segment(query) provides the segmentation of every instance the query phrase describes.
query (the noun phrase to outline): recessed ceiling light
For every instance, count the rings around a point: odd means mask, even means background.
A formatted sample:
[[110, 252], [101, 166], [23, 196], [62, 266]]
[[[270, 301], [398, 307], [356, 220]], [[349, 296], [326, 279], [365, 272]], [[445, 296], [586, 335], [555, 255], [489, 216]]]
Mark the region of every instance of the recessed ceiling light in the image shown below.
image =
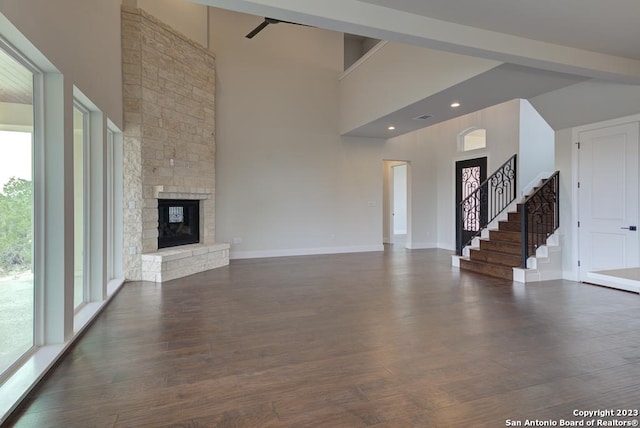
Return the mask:
[[387, 129], [391, 131], [391, 130], [395, 130], [396, 128], [395, 126], [391, 125], [390, 127], [389, 125]]
[[453, 102], [451, 105], [452, 108], [455, 108], [460, 107], [460, 103], [458, 102]]

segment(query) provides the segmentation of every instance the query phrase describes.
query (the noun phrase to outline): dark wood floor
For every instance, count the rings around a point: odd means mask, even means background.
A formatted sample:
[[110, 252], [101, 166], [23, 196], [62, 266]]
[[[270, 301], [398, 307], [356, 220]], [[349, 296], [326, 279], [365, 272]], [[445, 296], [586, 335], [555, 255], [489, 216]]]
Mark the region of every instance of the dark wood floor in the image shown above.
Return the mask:
[[21, 427], [269, 427], [356, 427], [365, 426], [390, 427], [505, 426], [505, 420], [550, 419], [582, 420], [572, 416], [573, 410], [640, 408], [640, 299], [639, 295], [565, 281], [555, 281], [524, 285], [462, 272], [450, 267], [450, 253], [437, 250], [398, 250], [381, 253], [316, 256], [233, 262], [231, 266], [159, 285], [139, 282], [127, 284], [77, 344], [17, 411], [7, 425]]

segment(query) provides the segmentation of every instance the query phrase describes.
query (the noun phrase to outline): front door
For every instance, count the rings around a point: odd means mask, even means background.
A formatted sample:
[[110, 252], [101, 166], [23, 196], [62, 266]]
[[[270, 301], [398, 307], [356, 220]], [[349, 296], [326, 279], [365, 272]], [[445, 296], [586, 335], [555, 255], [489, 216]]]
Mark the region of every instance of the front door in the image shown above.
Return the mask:
[[579, 244], [579, 276], [581, 281], [605, 285], [595, 272], [599, 271], [640, 266], [639, 252], [638, 211], [638, 165], [639, 127], [638, 122], [584, 131], [579, 133], [579, 162], [578, 173], [579, 187], [578, 194], [579, 226], [578, 230]]
[[482, 198], [477, 194], [471, 197], [460, 210], [460, 203], [471, 195], [487, 178], [487, 158], [483, 157], [456, 162], [456, 244], [459, 255], [463, 248], [469, 241], [474, 236], [480, 231], [482, 221], [486, 220], [487, 212], [487, 198]]

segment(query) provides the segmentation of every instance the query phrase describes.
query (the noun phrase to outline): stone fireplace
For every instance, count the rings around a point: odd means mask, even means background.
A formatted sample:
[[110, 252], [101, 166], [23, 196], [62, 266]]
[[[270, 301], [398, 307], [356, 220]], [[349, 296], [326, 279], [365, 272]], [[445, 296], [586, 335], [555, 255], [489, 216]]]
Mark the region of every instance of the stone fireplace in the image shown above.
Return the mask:
[[[217, 243], [215, 237], [215, 56], [205, 48], [184, 36], [142, 10], [122, 6], [122, 45], [125, 130], [124, 135], [124, 271], [127, 279], [161, 282], [226, 265], [229, 258], [229, 244]], [[159, 201], [198, 201], [197, 243], [185, 241], [183, 245], [160, 248], [158, 238], [173, 227], [173, 232], [180, 226], [183, 232], [194, 225], [167, 224], [159, 215]], [[180, 204], [173, 204], [177, 211]]]

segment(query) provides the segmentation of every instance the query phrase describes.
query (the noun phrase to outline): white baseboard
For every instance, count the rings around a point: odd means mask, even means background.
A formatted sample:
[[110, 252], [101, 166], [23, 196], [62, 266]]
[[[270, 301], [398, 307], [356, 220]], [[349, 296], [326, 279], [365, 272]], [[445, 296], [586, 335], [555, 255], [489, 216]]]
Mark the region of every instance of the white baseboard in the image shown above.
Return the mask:
[[242, 259], [265, 258], [276, 257], [299, 256], [308, 255], [335, 254], [384, 251], [384, 245], [371, 245], [369, 246], [357, 246], [335, 247], [306, 248], [296, 249], [268, 250], [244, 251], [237, 251], [231, 250], [229, 258], [233, 260]]
[[562, 273], [562, 279], [572, 281], [579, 282], [579, 280], [578, 276], [575, 271], [571, 270], [564, 270]]
[[451, 251], [456, 251], [456, 249], [455, 244], [445, 243], [438, 243], [433, 247], [436, 248]]

